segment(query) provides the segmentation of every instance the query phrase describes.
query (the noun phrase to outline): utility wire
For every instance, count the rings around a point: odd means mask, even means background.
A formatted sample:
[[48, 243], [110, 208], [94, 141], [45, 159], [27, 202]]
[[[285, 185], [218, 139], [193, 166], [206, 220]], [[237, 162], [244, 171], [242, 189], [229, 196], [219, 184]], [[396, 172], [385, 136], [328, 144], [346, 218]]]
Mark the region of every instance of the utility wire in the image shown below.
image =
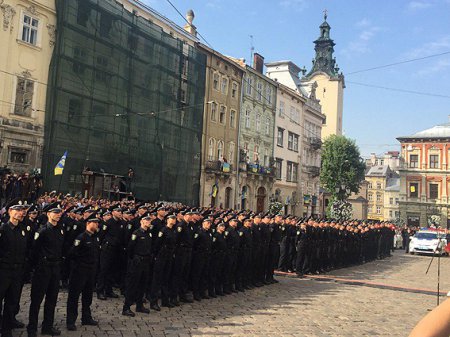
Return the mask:
[[397, 65], [413, 62], [426, 59], [450, 54], [450, 50], [446, 52], [440, 53], [426, 56], [407, 60], [397, 62], [379, 66], [369, 68], [355, 71], [345, 74], [345, 76], [347, 76], [355, 74], [374, 70], [391, 67]]
[[444, 98], [450, 98], [450, 96], [448, 95], [436, 94], [424, 92], [415, 91], [403, 89], [388, 87], [370, 84], [357, 82], [349, 81], [346, 82], [349, 83], [367, 87], [369, 87], [381, 89], [392, 91], [407, 93], [420, 95]]

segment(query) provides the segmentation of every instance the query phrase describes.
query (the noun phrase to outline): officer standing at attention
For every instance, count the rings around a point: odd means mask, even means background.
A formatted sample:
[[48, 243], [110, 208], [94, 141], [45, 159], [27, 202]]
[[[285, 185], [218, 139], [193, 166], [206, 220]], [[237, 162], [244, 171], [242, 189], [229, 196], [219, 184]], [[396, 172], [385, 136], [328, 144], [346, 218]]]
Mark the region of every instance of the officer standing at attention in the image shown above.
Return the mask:
[[22, 277], [26, 261], [27, 247], [27, 240], [25, 231], [19, 226], [24, 217], [23, 206], [17, 203], [8, 208], [9, 221], [0, 226], [0, 305], [4, 300], [3, 313], [3, 317], [1, 322], [1, 330], [0, 332], [2, 337], [12, 337], [11, 329], [19, 327], [18, 323], [22, 324], [15, 319], [15, 312], [20, 299], [22, 286]]
[[93, 319], [90, 308], [92, 301], [95, 284], [95, 279], [99, 254], [100, 250], [98, 237], [95, 235], [98, 231], [100, 219], [98, 219], [94, 213], [86, 220], [86, 227], [85, 232], [77, 236], [73, 244], [68, 253], [71, 264], [71, 270], [69, 278], [68, 290], [67, 311], [66, 325], [68, 330], [75, 331], [76, 329], [75, 323], [78, 315], [78, 301], [81, 293], [82, 299], [82, 325], [98, 326], [98, 322]]
[[54, 315], [59, 289], [62, 255], [62, 251], [64, 239], [64, 232], [62, 228], [58, 223], [62, 215], [62, 210], [57, 203], [52, 203], [43, 210], [47, 213], [48, 222], [35, 234], [32, 250], [33, 267], [35, 265], [35, 272], [32, 279], [31, 290], [31, 300], [29, 312], [29, 322], [27, 327], [28, 337], [34, 337], [37, 335], [38, 317], [41, 304], [45, 295], [44, 318], [41, 331], [43, 335], [49, 335], [56, 336], [62, 333], [53, 326], [54, 322]]
[[150, 310], [144, 307], [143, 300], [146, 287], [148, 282], [150, 262], [152, 255], [152, 234], [150, 230], [151, 222], [151, 217], [148, 215], [142, 217], [140, 221], [140, 227], [133, 232], [127, 247], [128, 260], [126, 289], [125, 294], [125, 302], [123, 307], [122, 314], [126, 316], [134, 317], [135, 313], [130, 308], [133, 303], [136, 303], [136, 311], [149, 314]]
[[208, 286], [208, 272], [210, 256], [212, 247], [213, 239], [210, 229], [211, 225], [211, 220], [207, 218], [203, 220], [202, 227], [198, 229], [194, 236], [194, 242], [192, 260], [192, 284], [194, 300], [199, 301], [202, 299], [209, 299], [209, 297], [206, 293]]

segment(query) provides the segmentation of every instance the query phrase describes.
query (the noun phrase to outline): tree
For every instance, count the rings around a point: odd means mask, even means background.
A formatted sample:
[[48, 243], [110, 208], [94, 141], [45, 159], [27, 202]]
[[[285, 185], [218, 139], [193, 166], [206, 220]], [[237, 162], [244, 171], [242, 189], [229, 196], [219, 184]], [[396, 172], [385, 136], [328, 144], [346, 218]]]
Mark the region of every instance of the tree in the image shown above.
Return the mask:
[[343, 201], [347, 199], [352, 192], [356, 193], [359, 191], [360, 183], [365, 179], [365, 164], [360, 155], [359, 149], [356, 145], [354, 141], [349, 139], [344, 136], [332, 135], [324, 141], [321, 154], [322, 160], [321, 167], [320, 182], [331, 194], [333, 200]]

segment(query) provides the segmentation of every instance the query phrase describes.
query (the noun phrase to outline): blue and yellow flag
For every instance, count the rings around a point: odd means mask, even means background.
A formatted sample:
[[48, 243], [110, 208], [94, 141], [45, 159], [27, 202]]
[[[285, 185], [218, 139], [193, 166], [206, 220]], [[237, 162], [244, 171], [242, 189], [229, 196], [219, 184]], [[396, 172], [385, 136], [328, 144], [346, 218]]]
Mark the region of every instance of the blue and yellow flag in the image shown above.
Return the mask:
[[63, 170], [65, 165], [66, 158], [68, 153], [67, 149], [63, 155], [60, 160], [55, 167], [54, 171], [54, 175], [61, 175], [63, 174]]

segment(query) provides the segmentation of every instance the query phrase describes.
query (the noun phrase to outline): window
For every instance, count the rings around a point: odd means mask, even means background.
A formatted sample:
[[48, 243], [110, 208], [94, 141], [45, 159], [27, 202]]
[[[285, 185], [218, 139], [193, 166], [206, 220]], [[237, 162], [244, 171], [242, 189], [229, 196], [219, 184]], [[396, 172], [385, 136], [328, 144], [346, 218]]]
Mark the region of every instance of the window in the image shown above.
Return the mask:
[[418, 191], [419, 183], [410, 183], [409, 188], [409, 192], [410, 192], [409, 196], [412, 198], [417, 198], [418, 196]]
[[213, 88], [218, 91], [219, 89], [219, 75], [218, 73], [214, 73], [213, 76]]
[[429, 186], [429, 198], [432, 199], [438, 199], [439, 195], [438, 197], [439, 184], [435, 183], [430, 183]]
[[112, 28], [113, 20], [112, 16], [110, 14], [103, 12], [102, 11], [100, 18], [100, 25], [99, 30], [100, 36], [107, 38], [109, 37], [111, 28]]
[[389, 210], [389, 217], [392, 218], [393, 214], [392, 210]]
[[261, 114], [257, 113], [256, 116], [256, 131], [260, 131], [261, 123]]
[[290, 109], [290, 117], [291, 121], [295, 121], [295, 118], [296, 110], [294, 106], [291, 106]]
[[412, 168], [418, 168], [418, 155], [410, 155], [409, 160], [410, 158], [410, 162], [409, 167]]
[[14, 113], [18, 115], [29, 117], [31, 116], [32, 108], [32, 104], [34, 92], [34, 81], [24, 78], [18, 77], [17, 82], [15, 104], [14, 109]]
[[393, 203], [393, 198], [389, 198], [389, 204], [392, 205]]
[[279, 117], [284, 117], [285, 109], [285, 103], [284, 101], [280, 101], [279, 112]]
[[376, 207], [376, 212], [377, 214], [381, 214], [381, 207], [379, 206]]
[[236, 111], [234, 110], [230, 110], [230, 126], [231, 128], [235, 128], [236, 124]]
[[238, 84], [234, 82], [232, 84], [232, 90], [231, 95], [232, 93], [232, 98], [236, 98], [237, 97], [238, 89]]
[[431, 155], [429, 156], [430, 162], [429, 167], [432, 168], [437, 168], [435, 169], [439, 168], [439, 155]]
[[369, 189], [372, 189], [372, 183], [369, 183], [368, 186]]
[[257, 85], [257, 100], [261, 102], [262, 100], [262, 87], [263, 87], [261, 82], [258, 82]]
[[381, 182], [377, 182], [377, 189], [381, 189], [382, 187], [382, 186]]
[[379, 193], [377, 193], [376, 197], [376, 201], [379, 202], [381, 202], [381, 194]]
[[372, 201], [373, 197], [372, 193], [369, 193], [368, 196], [368, 200], [371, 201]]
[[252, 78], [249, 77], [247, 80], [247, 82], [246, 91], [247, 95], [252, 95]]
[[217, 111], [217, 103], [213, 102], [212, 104], [211, 102], [211, 119], [212, 121], [216, 121], [217, 119], [217, 115], [216, 117]]
[[225, 124], [226, 122], [226, 107], [222, 105], [220, 106], [219, 121], [221, 124]]
[[253, 159], [254, 163], [259, 163], [259, 147], [260, 146], [256, 145], [254, 147], [254, 154]]
[[398, 205], [399, 203], [399, 198], [395, 198], [395, 204]]
[[215, 140], [212, 138], [209, 139], [208, 156], [208, 160], [212, 161], [213, 159], [214, 161], [214, 154]]
[[11, 149], [10, 151], [9, 162], [12, 163], [24, 164], [27, 163], [27, 152], [22, 150], [17, 149]]
[[297, 180], [298, 164], [288, 161], [287, 164], [287, 172], [286, 181], [292, 182], [296, 182]]
[[288, 149], [294, 151], [298, 152], [298, 140], [299, 136], [293, 133], [289, 132], [288, 135]]
[[38, 44], [37, 43], [38, 29], [39, 21], [36, 19], [28, 15], [24, 15], [23, 18], [22, 29], [22, 33], [21, 40], [25, 42], [34, 45]]
[[268, 167], [269, 165], [269, 151], [268, 149], [264, 149], [264, 166]]
[[277, 158], [275, 162], [275, 166], [276, 172], [275, 171], [276, 177], [276, 179], [281, 179], [282, 169], [282, 159]]
[[272, 88], [268, 86], [266, 89], [266, 96], [267, 102], [268, 104], [272, 104]]
[[246, 128], [250, 128], [250, 111], [248, 110], [246, 110], [245, 115], [245, 126]]
[[217, 148], [217, 156], [218, 160], [223, 160], [224, 149], [224, 145], [223, 141], [219, 140], [221, 141], [218, 141]]
[[68, 113], [68, 120], [71, 120], [72, 118], [81, 114], [81, 101], [78, 99], [71, 99], [69, 100]]
[[278, 146], [283, 147], [283, 143], [284, 129], [278, 127], [277, 140], [277, 144]]
[[395, 217], [397, 220], [400, 216], [400, 211], [395, 211]]
[[224, 77], [222, 79], [221, 90], [222, 94], [225, 94], [226, 95], [228, 91], [228, 79]]
[[270, 118], [268, 117], [266, 117], [265, 128], [265, 132], [267, 136], [270, 135]]
[[77, 20], [77, 24], [82, 26], [85, 27], [87, 26], [87, 23], [89, 19], [91, 9], [88, 2], [82, 1], [78, 1]]
[[368, 213], [372, 213], [372, 206], [368, 206], [368, 207], [367, 210], [368, 208]]

